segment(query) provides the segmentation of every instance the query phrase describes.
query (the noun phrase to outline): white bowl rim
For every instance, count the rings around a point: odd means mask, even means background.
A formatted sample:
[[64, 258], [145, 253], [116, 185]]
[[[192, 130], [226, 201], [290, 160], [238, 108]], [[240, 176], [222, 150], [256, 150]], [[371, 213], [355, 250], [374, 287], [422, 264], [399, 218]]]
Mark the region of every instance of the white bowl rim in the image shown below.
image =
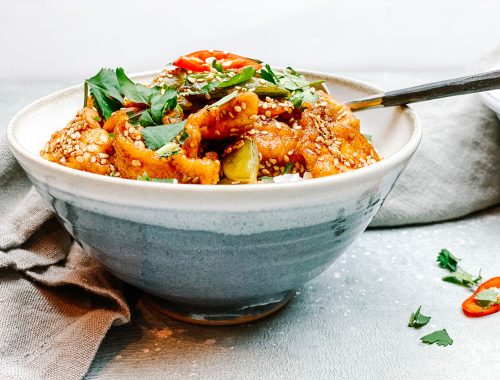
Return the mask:
[[[104, 184], [110, 184], [116, 188], [120, 186], [123, 190], [141, 188], [145, 190], [178, 191], [193, 193], [213, 192], [220, 193], [240, 192], [242, 193], [292, 189], [299, 190], [325, 185], [337, 186], [359, 181], [366, 177], [377, 176], [406, 161], [414, 154], [420, 142], [422, 135], [422, 130], [419, 118], [409, 106], [398, 107], [409, 116], [413, 125], [413, 131], [408, 141], [394, 153], [378, 162], [369, 166], [334, 175], [290, 183], [269, 183], [234, 185], [213, 185], [161, 183], [132, 180], [106, 176], [74, 169], [45, 160], [41, 156], [33, 154], [26, 149], [16, 140], [14, 130], [19, 119], [32, 108], [52, 98], [80, 87], [80, 84], [57, 91], [43, 97], [27, 105], [14, 115], [7, 128], [7, 139], [13, 152], [18, 154], [27, 160], [31, 161], [57, 176], [69, 176], [76, 180], [81, 180]], [[353, 85], [372, 93], [384, 93], [383, 89], [365, 82], [341, 76], [314, 71], [296, 69], [305, 75], [322, 76]], [[139, 77], [157, 74], [158, 70], [134, 73], [129, 77]]]

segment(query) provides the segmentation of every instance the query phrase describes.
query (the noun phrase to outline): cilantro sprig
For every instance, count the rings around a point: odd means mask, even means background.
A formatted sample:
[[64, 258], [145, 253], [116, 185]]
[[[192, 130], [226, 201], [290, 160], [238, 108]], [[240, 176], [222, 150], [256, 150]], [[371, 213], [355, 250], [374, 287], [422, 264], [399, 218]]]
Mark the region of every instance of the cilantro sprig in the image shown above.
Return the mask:
[[426, 344], [436, 344], [439, 346], [447, 346], [453, 344], [453, 340], [449, 335], [445, 328], [441, 330], [435, 331], [431, 333], [420, 338], [421, 341]]
[[478, 285], [482, 281], [481, 271], [479, 271], [479, 275], [475, 276], [469, 273], [458, 267], [458, 262], [461, 260], [455, 256], [449, 251], [446, 249], [442, 249], [439, 253], [436, 260], [441, 268], [447, 269], [452, 272], [442, 277], [442, 280], [448, 282], [467, 287], [472, 288]]
[[440, 267], [447, 269], [448, 269], [453, 272], [457, 270], [457, 266], [458, 262], [461, 259], [456, 258], [450, 251], [446, 249], [442, 249], [439, 253], [437, 257], [437, 261]]
[[478, 305], [484, 308], [488, 308], [493, 305], [496, 304], [500, 304], [500, 289], [495, 287], [492, 287], [481, 291], [477, 293], [474, 297], [475, 300]]
[[265, 80], [292, 92], [289, 99], [294, 105], [297, 108], [301, 107], [303, 103], [314, 103], [319, 98], [313, 86], [325, 82], [322, 80], [311, 82], [307, 81], [304, 76], [296, 71], [292, 68], [288, 67], [282, 71], [273, 71], [271, 67], [267, 63], [260, 71], [260, 77]]
[[109, 69], [102, 69], [94, 76], [85, 81], [85, 100], [87, 97], [87, 91], [94, 98], [96, 107], [101, 115], [106, 119], [110, 117], [112, 113], [123, 107], [126, 99], [143, 106], [145, 108], [140, 113], [139, 123], [143, 126], [162, 125], [161, 119], [166, 111], [174, 109], [177, 104], [177, 91], [172, 88], [148, 87], [134, 82], [126, 76], [122, 67], [115, 70]]
[[411, 313], [410, 318], [408, 323], [408, 327], [420, 328], [421, 327], [426, 325], [431, 319], [431, 318], [432, 317], [423, 315], [420, 311], [422, 306], [419, 306], [417, 310], [415, 312]]

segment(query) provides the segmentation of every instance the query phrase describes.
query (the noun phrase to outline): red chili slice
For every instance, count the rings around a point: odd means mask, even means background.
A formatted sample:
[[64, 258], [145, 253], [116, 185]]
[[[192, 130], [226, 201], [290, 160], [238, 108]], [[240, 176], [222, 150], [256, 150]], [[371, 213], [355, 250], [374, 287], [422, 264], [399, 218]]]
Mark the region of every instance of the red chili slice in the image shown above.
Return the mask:
[[225, 70], [230, 69], [237, 70], [247, 66], [251, 66], [257, 69], [261, 69], [261, 65], [257, 62], [251, 59], [243, 57], [238, 55], [217, 50], [203, 50], [184, 55], [175, 60], [173, 64], [178, 67], [196, 72], [205, 72], [210, 71], [211, 62], [210, 58], [213, 58], [219, 62]]
[[470, 317], [479, 317], [495, 313], [500, 311], [500, 304], [494, 304], [490, 306], [485, 308], [478, 305], [475, 299], [476, 294], [482, 291], [493, 287], [500, 288], [500, 277], [494, 277], [480, 285], [474, 293], [468, 299], [463, 302], [462, 307], [464, 314]]

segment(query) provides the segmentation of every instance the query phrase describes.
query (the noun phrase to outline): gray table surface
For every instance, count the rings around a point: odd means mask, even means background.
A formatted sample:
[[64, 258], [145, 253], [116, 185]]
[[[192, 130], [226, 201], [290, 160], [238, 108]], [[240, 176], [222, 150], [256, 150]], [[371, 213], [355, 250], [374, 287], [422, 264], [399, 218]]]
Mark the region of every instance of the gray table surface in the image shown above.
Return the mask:
[[[297, 378], [312, 379], [391, 379], [408, 378], [431, 379], [500, 378], [500, 314], [478, 319], [468, 319], [461, 313], [460, 304], [470, 294], [470, 290], [441, 281], [444, 270], [436, 266], [435, 259], [440, 248], [446, 247], [462, 258], [462, 266], [475, 274], [481, 267], [485, 278], [500, 274], [500, 206], [456, 221], [430, 225], [391, 229], [369, 230], [323, 274], [298, 290], [293, 301], [275, 316], [251, 324], [233, 327], [200, 327], [175, 321], [163, 315], [139, 295], [134, 303], [132, 324], [111, 329], [85, 379], [157, 379], [180, 378], [227, 379]], [[8, 121], [16, 111], [33, 99], [76, 82], [72, 80], [49, 82], [0, 82], [0, 132], [4, 130]], [[442, 77], [451, 73], [420, 72], [416, 73], [344, 73], [388, 88], [396, 88]], [[429, 346], [418, 341], [421, 336], [445, 327], [455, 343], [447, 347]], [[432, 316], [431, 323], [419, 330], [406, 327], [409, 316], [420, 304], [424, 313]]]

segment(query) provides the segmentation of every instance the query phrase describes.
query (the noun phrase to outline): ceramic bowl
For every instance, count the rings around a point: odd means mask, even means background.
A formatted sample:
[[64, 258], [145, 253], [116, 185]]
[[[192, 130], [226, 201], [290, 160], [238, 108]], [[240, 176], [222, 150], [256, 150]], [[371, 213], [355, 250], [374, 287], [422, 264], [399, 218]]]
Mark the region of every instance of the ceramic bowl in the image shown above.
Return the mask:
[[[359, 112], [363, 133], [371, 134], [373, 143], [384, 160], [368, 167], [338, 175], [294, 183], [220, 186], [155, 183], [107, 177], [70, 169], [42, 159], [38, 153], [52, 133], [65, 125], [82, 105], [83, 86], [76, 86], [50, 95], [31, 104], [17, 114], [8, 126], [8, 139], [13, 153], [40, 194], [55, 212], [66, 229], [82, 246], [87, 253], [98, 260], [112, 273], [122, 280], [162, 299], [164, 309], [172, 316], [197, 323], [216, 324], [240, 323], [264, 316], [279, 308], [291, 297], [294, 289], [317, 276], [354, 242], [369, 224], [417, 148], [421, 137], [421, 130], [417, 117], [408, 107], [380, 109]], [[379, 88], [341, 77], [302, 71], [311, 80], [324, 79], [332, 94], [341, 101], [380, 92]], [[136, 80], [147, 81], [153, 73], [135, 76]]]

